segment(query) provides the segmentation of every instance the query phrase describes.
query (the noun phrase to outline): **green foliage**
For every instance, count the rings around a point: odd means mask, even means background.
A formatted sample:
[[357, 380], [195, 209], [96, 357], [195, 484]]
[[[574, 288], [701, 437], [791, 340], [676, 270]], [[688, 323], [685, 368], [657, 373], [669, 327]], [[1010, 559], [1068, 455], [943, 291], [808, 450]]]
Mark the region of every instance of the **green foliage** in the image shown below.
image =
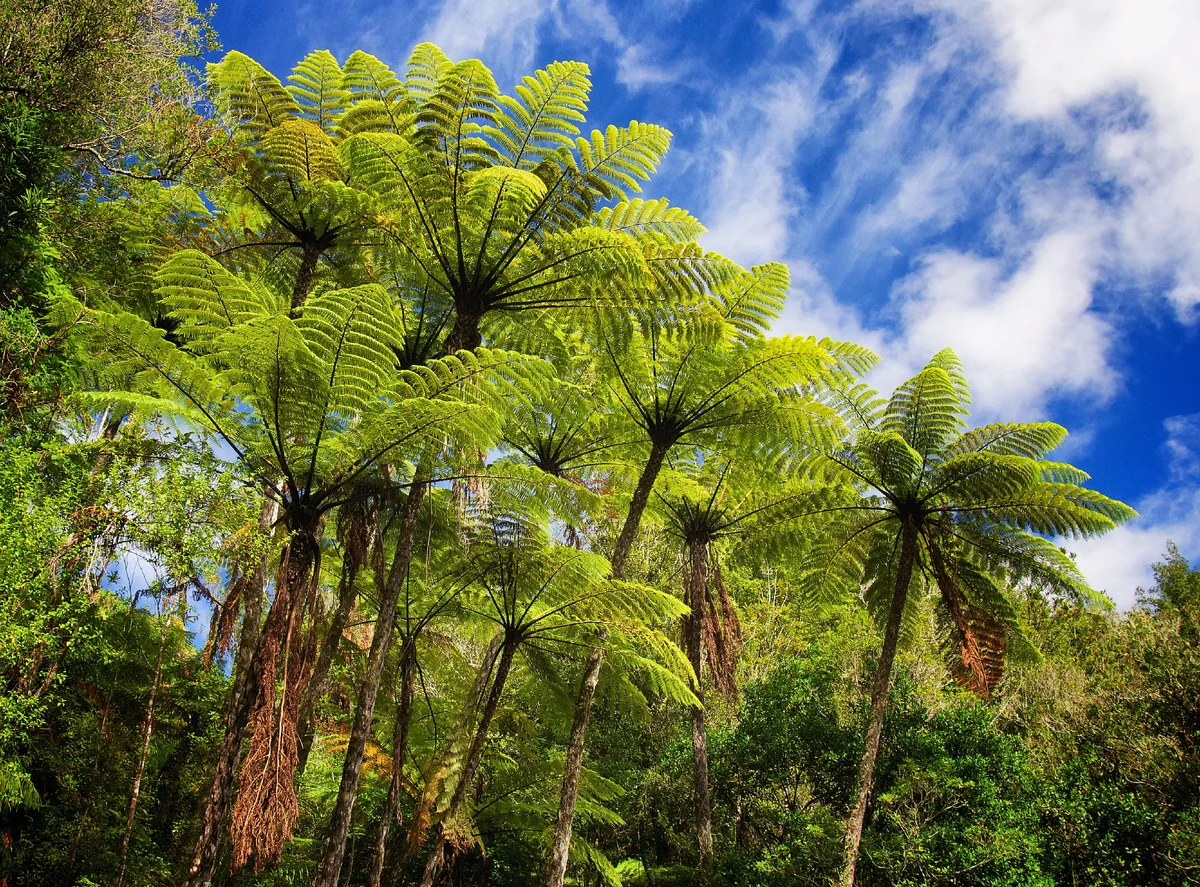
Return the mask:
[[[856, 380], [877, 358], [856, 344], [771, 334], [791, 284], [783, 264], [742, 268], [698, 244], [705, 228], [687, 211], [641, 193], [662, 163], [672, 136], [652, 123], [587, 128], [591, 72], [580, 62], [553, 62], [502, 94], [487, 66], [420, 44], [400, 74], [369, 54], [310, 53], [283, 79], [236, 51], [206, 69], [213, 120], [195, 116], [197, 78], [179, 57], [208, 44], [206, 19], [190, 5], [15, 4], [0, 11], [12, 35], [0, 99], [0, 332], [4, 410], [0, 476], [0, 880], [33, 885], [111, 883], [128, 835], [125, 884], [181, 884], [240, 687], [257, 694], [245, 760], [273, 762], [278, 783], [248, 827], [292, 800], [275, 865], [269, 848], [237, 873], [220, 857], [214, 883], [243, 886], [311, 882], [357, 736], [366, 740], [339, 884], [367, 884], [379, 823], [393, 811], [382, 883], [408, 883], [442, 840], [454, 883], [531, 884], [544, 879], [585, 651], [603, 651], [570, 848], [569, 884], [694, 884], [696, 850], [691, 715], [717, 672], [723, 693], [704, 697], [719, 883], [752, 887], [827, 883], [838, 872], [879, 657], [879, 633], [898, 591], [907, 603], [859, 875], [865, 885], [1188, 884], [1200, 863], [1198, 574], [1172, 546], [1137, 611], [1116, 616], [1049, 537], [1097, 535], [1133, 515], [1050, 455], [1067, 433], [1052, 422], [968, 427], [969, 390], [956, 356], [944, 350], [886, 401]], [[710, 628], [727, 646], [696, 673], [679, 645], [685, 555], [703, 551], [711, 567]], [[987, 706], [947, 681], [939, 643], [958, 682], [993, 699]], [[915, 568], [908, 586], [897, 588], [906, 542]], [[415, 676], [406, 717], [406, 662]], [[243, 766], [235, 792], [257, 779]]]
[[[813, 495], [812, 514], [822, 516], [816, 539], [807, 543], [803, 557], [804, 589], [815, 603], [843, 600], [860, 593], [880, 626], [886, 621], [895, 599], [903, 600], [906, 632], [911, 635], [927, 592], [934, 595], [951, 671], [962, 684], [986, 696], [999, 684], [1006, 657], [1036, 657], [1006, 587], [1031, 581], [1054, 592], [1104, 605], [1103, 598], [1089, 589], [1071, 559], [1044, 536], [1097, 536], [1136, 514], [1128, 506], [1081, 486], [1088, 477], [1076, 468], [1043, 458], [1065, 438], [1065, 429], [1046, 423], [1025, 426], [1002, 424], [966, 431], [969, 391], [956, 355], [945, 349], [916, 376], [899, 387], [885, 404], [866, 388], [851, 389], [847, 395], [859, 428], [850, 442], [813, 459], [812, 467], [824, 486]], [[901, 588], [900, 563], [910, 557], [911, 580]]]

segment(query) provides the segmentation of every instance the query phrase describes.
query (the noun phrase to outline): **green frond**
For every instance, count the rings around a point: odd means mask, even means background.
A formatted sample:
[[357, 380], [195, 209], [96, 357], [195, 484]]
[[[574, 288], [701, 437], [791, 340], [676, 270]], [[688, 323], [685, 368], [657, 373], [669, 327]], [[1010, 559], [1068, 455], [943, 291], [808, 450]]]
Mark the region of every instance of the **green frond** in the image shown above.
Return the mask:
[[579, 62], [557, 62], [524, 78], [515, 88], [516, 97], [504, 95], [497, 98], [498, 110], [494, 123], [485, 128], [485, 132], [498, 148], [502, 162], [510, 167], [533, 170], [546, 154], [559, 147], [570, 147], [586, 114], [590, 85], [588, 66]]
[[636, 198], [601, 208], [591, 219], [591, 224], [601, 227], [634, 235], [653, 235], [677, 243], [696, 241], [706, 230], [700, 222], [684, 209], [671, 206], [665, 198], [649, 200]]
[[650, 242], [642, 247], [644, 260], [653, 278], [655, 294], [662, 302], [678, 306], [696, 302], [706, 295], [718, 293], [724, 288], [732, 286], [742, 271], [736, 264], [714, 252], [706, 251], [696, 243], [677, 243], [660, 244]]
[[970, 407], [971, 401], [970, 389], [961, 362], [953, 350], [949, 348], [944, 348], [932, 357], [927, 366], [942, 369], [949, 377], [961, 404], [965, 407]]
[[783, 308], [790, 285], [790, 274], [786, 265], [778, 263], [757, 266], [740, 274], [726, 284], [717, 288], [716, 295], [725, 318], [742, 336], [764, 336]]
[[330, 385], [326, 366], [309, 348], [304, 336], [293, 320], [284, 313], [251, 319], [228, 329], [217, 338], [215, 350], [226, 368], [222, 380], [234, 396], [252, 406], [280, 448], [287, 441], [311, 441], [323, 426]]
[[970, 430], [947, 445], [945, 453], [948, 458], [962, 453], [983, 451], [1024, 456], [1030, 458], [1041, 458], [1059, 446], [1067, 435], [1066, 429], [1057, 424], [1048, 422], [1036, 423], [1009, 423], [999, 422]]
[[945, 497], [961, 508], [1015, 496], [1041, 479], [1045, 464], [1023, 456], [986, 452], [970, 452], [954, 456], [939, 465], [930, 473], [928, 494], [930, 498]]
[[671, 132], [659, 126], [632, 121], [628, 127], [621, 128], [611, 125], [603, 132], [593, 131], [590, 141], [581, 137], [576, 140], [580, 171], [586, 184], [605, 199], [627, 200], [630, 192], [640, 192], [639, 181], [648, 181], [670, 146]]
[[486, 126], [494, 122], [499, 94], [491, 71], [478, 60], [467, 60], [453, 65], [439, 77], [436, 90], [421, 103], [416, 119], [419, 137], [433, 140], [443, 158], [442, 162], [456, 174], [493, 164], [497, 158], [497, 151], [483, 136]]
[[556, 519], [573, 526], [579, 526], [603, 511], [604, 499], [580, 483], [554, 476], [532, 466], [522, 464], [513, 459], [506, 459], [488, 466], [488, 483], [493, 497], [502, 495], [524, 504], [526, 508], [537, 507], [547, 520]]
[[621, 887], [622, 882], [619, 873], [605, 854], [582, 837], [577, 835], [573, 835], [570, 847], [570, 858], [578, 864], [587, 866], [595, 871], [605, 887]]
[[341, 179], [344, 174], [338, 150], [330, 136], [313, 121], [293, 118], [286, 120], [263, 133], [261, 140], [263, 152], [272, 169], [282, 172], [288, 179], [297, 184]]
[[250, 57], [236, 51], [230, 51], [220, 62], [208, 65], [208, 74], [213, 100], [219, 115], [252, 138], [259, 137], [268, 130], [302, 114], [301, 107], [278, 79]]
[[196, 250], [188, 249], [174, 254], [155, 275], [156, 294], [178, 324], [176, 334], [200, 354], [212, 351], [214, 340], [220, 333], [235, 325], [284, 310], [286, 306], [266, 292], [250, 285], [227, 270], [214, 259]]
[[853, 434], [863, 431], [876, 431], [881, 422], [887, 403], [872, 387], [862, 382], [855, 382], [851, 377], [831, 386], [825, 398], [838, 412], [844, 419], [849, 430]]
[[[130, 313], [112, 314], [88, 309], [83, 316], [83, 331], [90, 341], [104, 380], [109, 381], [113, 389], [150, 397], [153, 401], [141, 401], [141, 405], [165, 412], [172, 401], [178, 404], [176, 414], [203, 430], [237, 438], [237, 420], [229, 417], [236, 404], [227, 392], [214, 381], [211, 369], [200, 361], [168, 342], [163, 332]], [[120, 402], [126, 395], [117, 392], [115, 401]]]
[[425, 102], [434, 94], [442, 77], [449, 71], [453, 64], [443, 52], [434, 44], [426, 42], [417, 45], [413, 50], [407, 64], [407, 71], [404, 83], [405, 92], [418, 104]]
[[327, 135], [333, 136], [339, 118], [346, 108], [349, 95], [343, 84], [343, 71], [332, 54], [327, 50], [318, 50], [307, 55], [294, 69], [288, 78], [290, 84], [286, 88], [301, 109], [300, 117], [311, 122]]
[[382, 287], [375, 283], [349, 289], [326, 291], [309, 299], [296, 323], [309, 349], [325, 371], [330, 401], [322, 413], [348, 416], [360, 412], [378, 396], [385, 379], [389, 378], [396, 361], [393, 349], [398, 343], [398, 332], [391, 301]]
[[847, 377], [861, 376], [867, 373], [878, 363], [879, 357], [872, 350], [853, 342], [830, 339], [826, 337], [821, 339], [819, 343], [833, 361], [839, 373]]
[[361, 132], [387, 132], [407, 136], [412, 128], [417, 105], [398, 77], [389, 67], [373, 56], [360, 50], [348, 57], [343, 70], [342, 87], [349, 96], [349, 106], [338, 122], [337, 135], [340, 140]]
[[1021, 527], [1046, 535], [1086, 538], [1099, 535], [1136, 516], [1136, 512], [1125, 504], [1094, 491], [1069, 483], [1040, 482], [1010, 497], [998, 497], [992, 501], [962, 510], [978, 514], [990, 520]]
[[964, 402], [960, 389], [950, 372], [935, 363], [937, 357], [917, 375], [897, 388], [889, 402], [882, 429], [901, 434], [914, 450], [924, 457], [941, 451], [949, 440], [962, 431], [969, 401]]
[[855, 450], [862, 454], [869, 472], [882, 488], [899, 497], [916, 492], [916, 487], [921, 479], [921, 470], [924, 460], [923, 454], [913, 447], [902, 433], [895, 431], [874, 432], [865, 430], [860, 432], [855, 444]]

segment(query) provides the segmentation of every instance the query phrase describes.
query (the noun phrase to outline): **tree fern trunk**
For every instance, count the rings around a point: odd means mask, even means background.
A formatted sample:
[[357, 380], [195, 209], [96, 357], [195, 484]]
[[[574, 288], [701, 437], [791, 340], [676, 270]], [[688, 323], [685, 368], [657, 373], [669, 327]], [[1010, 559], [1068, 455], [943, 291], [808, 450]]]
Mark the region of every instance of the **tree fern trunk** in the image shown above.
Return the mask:
[[[547, 887], [561, 887], [565, 874], [581, 775], [586, 733], [602, 662], [602, 650], [596, 647], [589, 650], [569, 736], [557, 821], [547, 871]], [[655, 444], [652, 448], [638, 481], [623, 528], [618, 538], [611, 560], [613, 579], [623, 578], [627, 561], [651, 492], [665, 460], [669, 447]]]
[[375, 702], [380, 684], [385, 660], [394, 635], [398, 601], [411, 561], [420, 512], [426, 491], [425, 473], [418, 469], [418, 479], [412, 486], [401, 517], [399, 536], [384, 593], [379, 602], [379, 612], [368, 656], [366, 672], [359, 688], [355, 717], [348, 743], [341, 782], [312, 883], [313, 887], [337, 887], [367, 743], [370, 733]]
[[568, 863], [569, 848], [581, 774], [586, 729], [601, 667], [602, 651], [600, 647], [592, 647], [585, 663], [579, 696], [575, 708], [564, 766], [564, 776], [553, 843], [548, 865], [547, 880], [548, 887], [562, 887]]
[[611, 559], [613, 578], [623, 578], [627, 561], [638, 532], [643, 514], [655, 482], [665, 460], [669, 447], [654, 443], [634, 491], [625, 523], [616, 543]]
[[358, 566], [352, 563], [344, 567], [337, 605], [331, 617], [326, 636], [316, 663], [301, 706], [299, 720], [299, 757], [297, 776], [304, 772], [315, 735], [315, 726], [313, 722], [313, 712], [316, 705], [329, 690], [332, 665], [341, 642], [346, 625], [356, 599], [355, 580]]
[[159, 644], [142, 732], [142, 745], [134, 777], [126, 825], [122, 841], [119, 859], [119, 866], [115, 881], [115, 887], [121, 887], [124, 880], [142, 782], [153, 732], [154, 712], [157, 694], [161, 681], [162, 664], [166, 642], [168, 621], [165, 616], [161, 627]]
[[316, 244], [306, 244], [303, 249], [300, 268], [295, 282], [290, 304], [293, 315], [302, 308], [315, 282], [316, 272], [321, 250]]
[[860, 769], [858, 798], [846, 828], [844, 869], [839, 883], [844, 887], [853, 887], [865, 818], [872, 791], [873, 771], [878, 754], [890, 688], [891, 676], [907, 594], [917, 555], [917, 534], [915, 526], [909, 519], [902, 526], [901, 552], [896, 577], [896, 583], [886, 626], [881, 654], [872, 690], [871, 707], [871, 719]]
[[699, 884], [711, 885], [713, 874], [713, 845], [707, 747], [702, 670], [703, 628], [707, 604], [708, 554], [706, 541], [690, 540], [688, 545], [690, 566], [688, 583], [691, 612], [687, 620], [687, 647], [688, 657], [695, 674], [694, 692], [701, 704], [692, 708], [691, 712], [694, 767], [694, 796], [699, 862]]
[[380, 820], [374, 854], [368, 878], [368, 887], [380, 887], [385, 866], [387, 841], [391, 823], [400, 821], [400, 801], [402, 790], [403, 766], [406, 755], [408, 731], [415, 688], [415, 676], [416, 654], [415, 638], [408, 638], [402, 650], [399, 665], [399, 697], [397, 701], [393, 737], [392, 762], [392, 775], [384, 815]]
[[431, 887], [446, 869], [446, 847], [445, 824], [453, 821], [457, 816], [474, 780], [475, 773], [480, 763], [489, 728], [507, 679], [517, 647], [517, 642], [505, 640], [490, 691], [480, 718], [480, 722], [472, 739], [462, 771], [439, 831], [433, 852], [428, 861], [420, 883], [422, 887]]
[[[225, 735], [218, 753], [211, 789], [206, 796], [200, 818], [201, 826], [188, 876], [187, 887], [207, 887], [214, 877], [223, 826], [232, 804], [234, 779], [243, 742], [249, 723], [249, 718], [258, 694], [257, 664], [262, 636], [262, 611], [270, 565], [265, 554], [258, 563], [243, 606], [243, 617], [234, 664], [234, 677], [225, 718]], [[266, 498], [260, 511], [259, 530], [265, 534], [270, 532], [278, 513], [277, 502]]]

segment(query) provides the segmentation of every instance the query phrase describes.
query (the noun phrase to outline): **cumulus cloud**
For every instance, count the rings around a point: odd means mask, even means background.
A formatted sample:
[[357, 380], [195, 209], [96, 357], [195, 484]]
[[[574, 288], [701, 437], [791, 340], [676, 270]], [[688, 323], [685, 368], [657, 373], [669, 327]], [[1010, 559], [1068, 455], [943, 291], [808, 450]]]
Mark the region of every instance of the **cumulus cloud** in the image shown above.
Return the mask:
[[941, 347], [952, 346], [961, 357], [979, 404], [977, 419], [1035, 417], [1043, 413], [1048, 395], [1068, 393], [1103, 397], [1112, 393], [1116, 380], [1106, 358], [1113, 336], [1109, 324], [1090, 309], [1095, 278], [1096, 240], [1087, 231], [1069, 230], [1050, 234], [1038, 242], [1016, 272], [1005, 277], [1001, 260], [946, 250], [926, 256], [919, 270], [900, 285], [904, 347], [913, 355], [932, 354]]

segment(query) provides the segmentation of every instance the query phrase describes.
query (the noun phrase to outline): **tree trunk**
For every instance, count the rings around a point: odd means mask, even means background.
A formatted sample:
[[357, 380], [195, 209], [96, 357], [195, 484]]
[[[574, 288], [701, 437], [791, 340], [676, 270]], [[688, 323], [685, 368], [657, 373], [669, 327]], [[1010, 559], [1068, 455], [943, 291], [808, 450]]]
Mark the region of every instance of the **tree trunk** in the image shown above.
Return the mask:
[[[187, 887], [207, 887], [213, 879], [220, 847], [221, 831], [232, 802], [232, 790], [241, 748], [258, 691], [257, 668], [262, 630], [262, 609], [269, 570], [268, 558], [265, 554], [257, 566], [243, 605], [243, 619], [234, 661], [234, 680], [226, 710], [224, 739], [219, 750], [211, 788], [206, 796], [200, 818], [201, 826], [188, 876]], [[259, 528], [262, 533], [269, 532], [276, 519], [278, 509], [275, 501], [266, 498], [260, 511]]]
[[489, 728], [507, 679], [517, 647], [517, 643], [506, 639], [503, 645], [495, 676], [477, 728], [470, 744], [464, 766], [439, 831], [434, 850], [429, 859], [420, 883], [422, 887], [431, 887], [446, 867], [445, 851], [446, 847], [445, 824], [455, 819], [469, 791], [481, 759]]
[[638, 532], [643, 514], [653, 487], [670, 447], [654, 443], [641, 473], [630, 504], [626, 520], [615, 546], [611, 559], [613, 578], [623, 578], [627, 561]]
[[392, 776], [384, 814], [379, 824], [374, 854], [368, 878], [368, 887], [380, 887], [386, 859], [386, 846], [391, 823], [401, 821], [400, 802], [402, 790], [403, 768], [407, 750], [407, 738], [415, 688], [416, 638], [407, 638], [400, 657], [398, 683], [400, 692], [397, 700], [393, 738], [392, 761]]
[[580, 690], [574, 714], [564, 766], [564, 775], [557, 820], [547, 873], [547, 887], [562, 887], [568, 863], [569, 848], [581, 774], [586, 729], [601, 667], [602, 651], [600, 647], [594, 647], [589, 650], [583, 673]]
[[316, 705], [329, 690], [332, 665], [339, 648], [346, 625], [356, 599], [355, 581], [357, 571], [355, 563], [344, 567], [337, 606], [331, 617], [327, 633], [300, 708], [298, 729], [299, 737], [299, 757], [297, 777], [304, 772], [315, 734], [315, 726], [313, 722], [313, 712]]
[[305, 303], [315, 281], [317, 266], [322, 251], [316, 244], [306, 244], [303, 248], [300, 268], [295, 282], [290, 304], [291, 312], [294, 317]]
[[689, 541], [690, 570], [688, 583], [691, 612], [687, 619], [687, 654], [695, 674], [693, 690], [701, 704], [691, 709], [693, 755], [694, 759], [694, 795], [699, 861], [699, 884], [711, 885], [713, 874], [713, 845], [707, 747], [702, 670], [703, 628], [707, 605], [708, 561], [707, 543], [703, 541]]
[[897, 570], [896, 584], [886, 625], [882, 650], [872, 690], [871, 709], [871, 720], [860, 770], [858, 799], [847, 825], [844, 846], [845, 855], [843, 872], [840, 881], [841, 887], [853, 887], [865, 818], [872, 790], [873, 770], [878, 754], [890, 688], [890, 680], [909, 586], [917, 555], [917, 530], [911, 520], [906, 520], [902, 527], [902, 539], [900, 559]]
[[443, 345], [443, 352], [450, 356], [460, 350], [473, 350], [482, 344], [482, 338], [479, 326], [482, 319], [482, 314], [456, 308], [456, 314], [454, 323]]
[[[547, 887], [562, 887], [568, 862], [569, 847], [572, 835], [574, 811], [577, 803], [587, 728], [602, 663], [602, 649], [596, 647], [589, 650], [569, 736], [557, 821], [547, 869]], [[611, 558], [612, 578], [623, 579], [627, 561], [651, 492], [670, 446], [653, 445], [634, 492], [626, 519]]]
[[161, 680], [162, 665], [167, 636], [168, 621], [164, 620], [160, 634], [160, 639], [142, 732], [142, 745], [134, 777], [125, 830], [121, 846], [118, 871], [115, 881], [115, 887], [121, 887], [125, 875], [129, 850], [140, 793], [141, 786], [152, 738], [155, 703]]
[[360, 685], [355, 716], [347, 748], [341, 783], [312, 883], [313, 887], [337, 887], [367, 743], [370, 735], [374, 706], [381, 680], [385, 659], [393, 638], [399, 597], [407, 575], [413, 552], [416, 530], [426, 490], [426, 478], [419, 468], [401, 516], [399, 536], [384, 592], [379, 602], [379, 612], [368, 656], [366, 672]]

